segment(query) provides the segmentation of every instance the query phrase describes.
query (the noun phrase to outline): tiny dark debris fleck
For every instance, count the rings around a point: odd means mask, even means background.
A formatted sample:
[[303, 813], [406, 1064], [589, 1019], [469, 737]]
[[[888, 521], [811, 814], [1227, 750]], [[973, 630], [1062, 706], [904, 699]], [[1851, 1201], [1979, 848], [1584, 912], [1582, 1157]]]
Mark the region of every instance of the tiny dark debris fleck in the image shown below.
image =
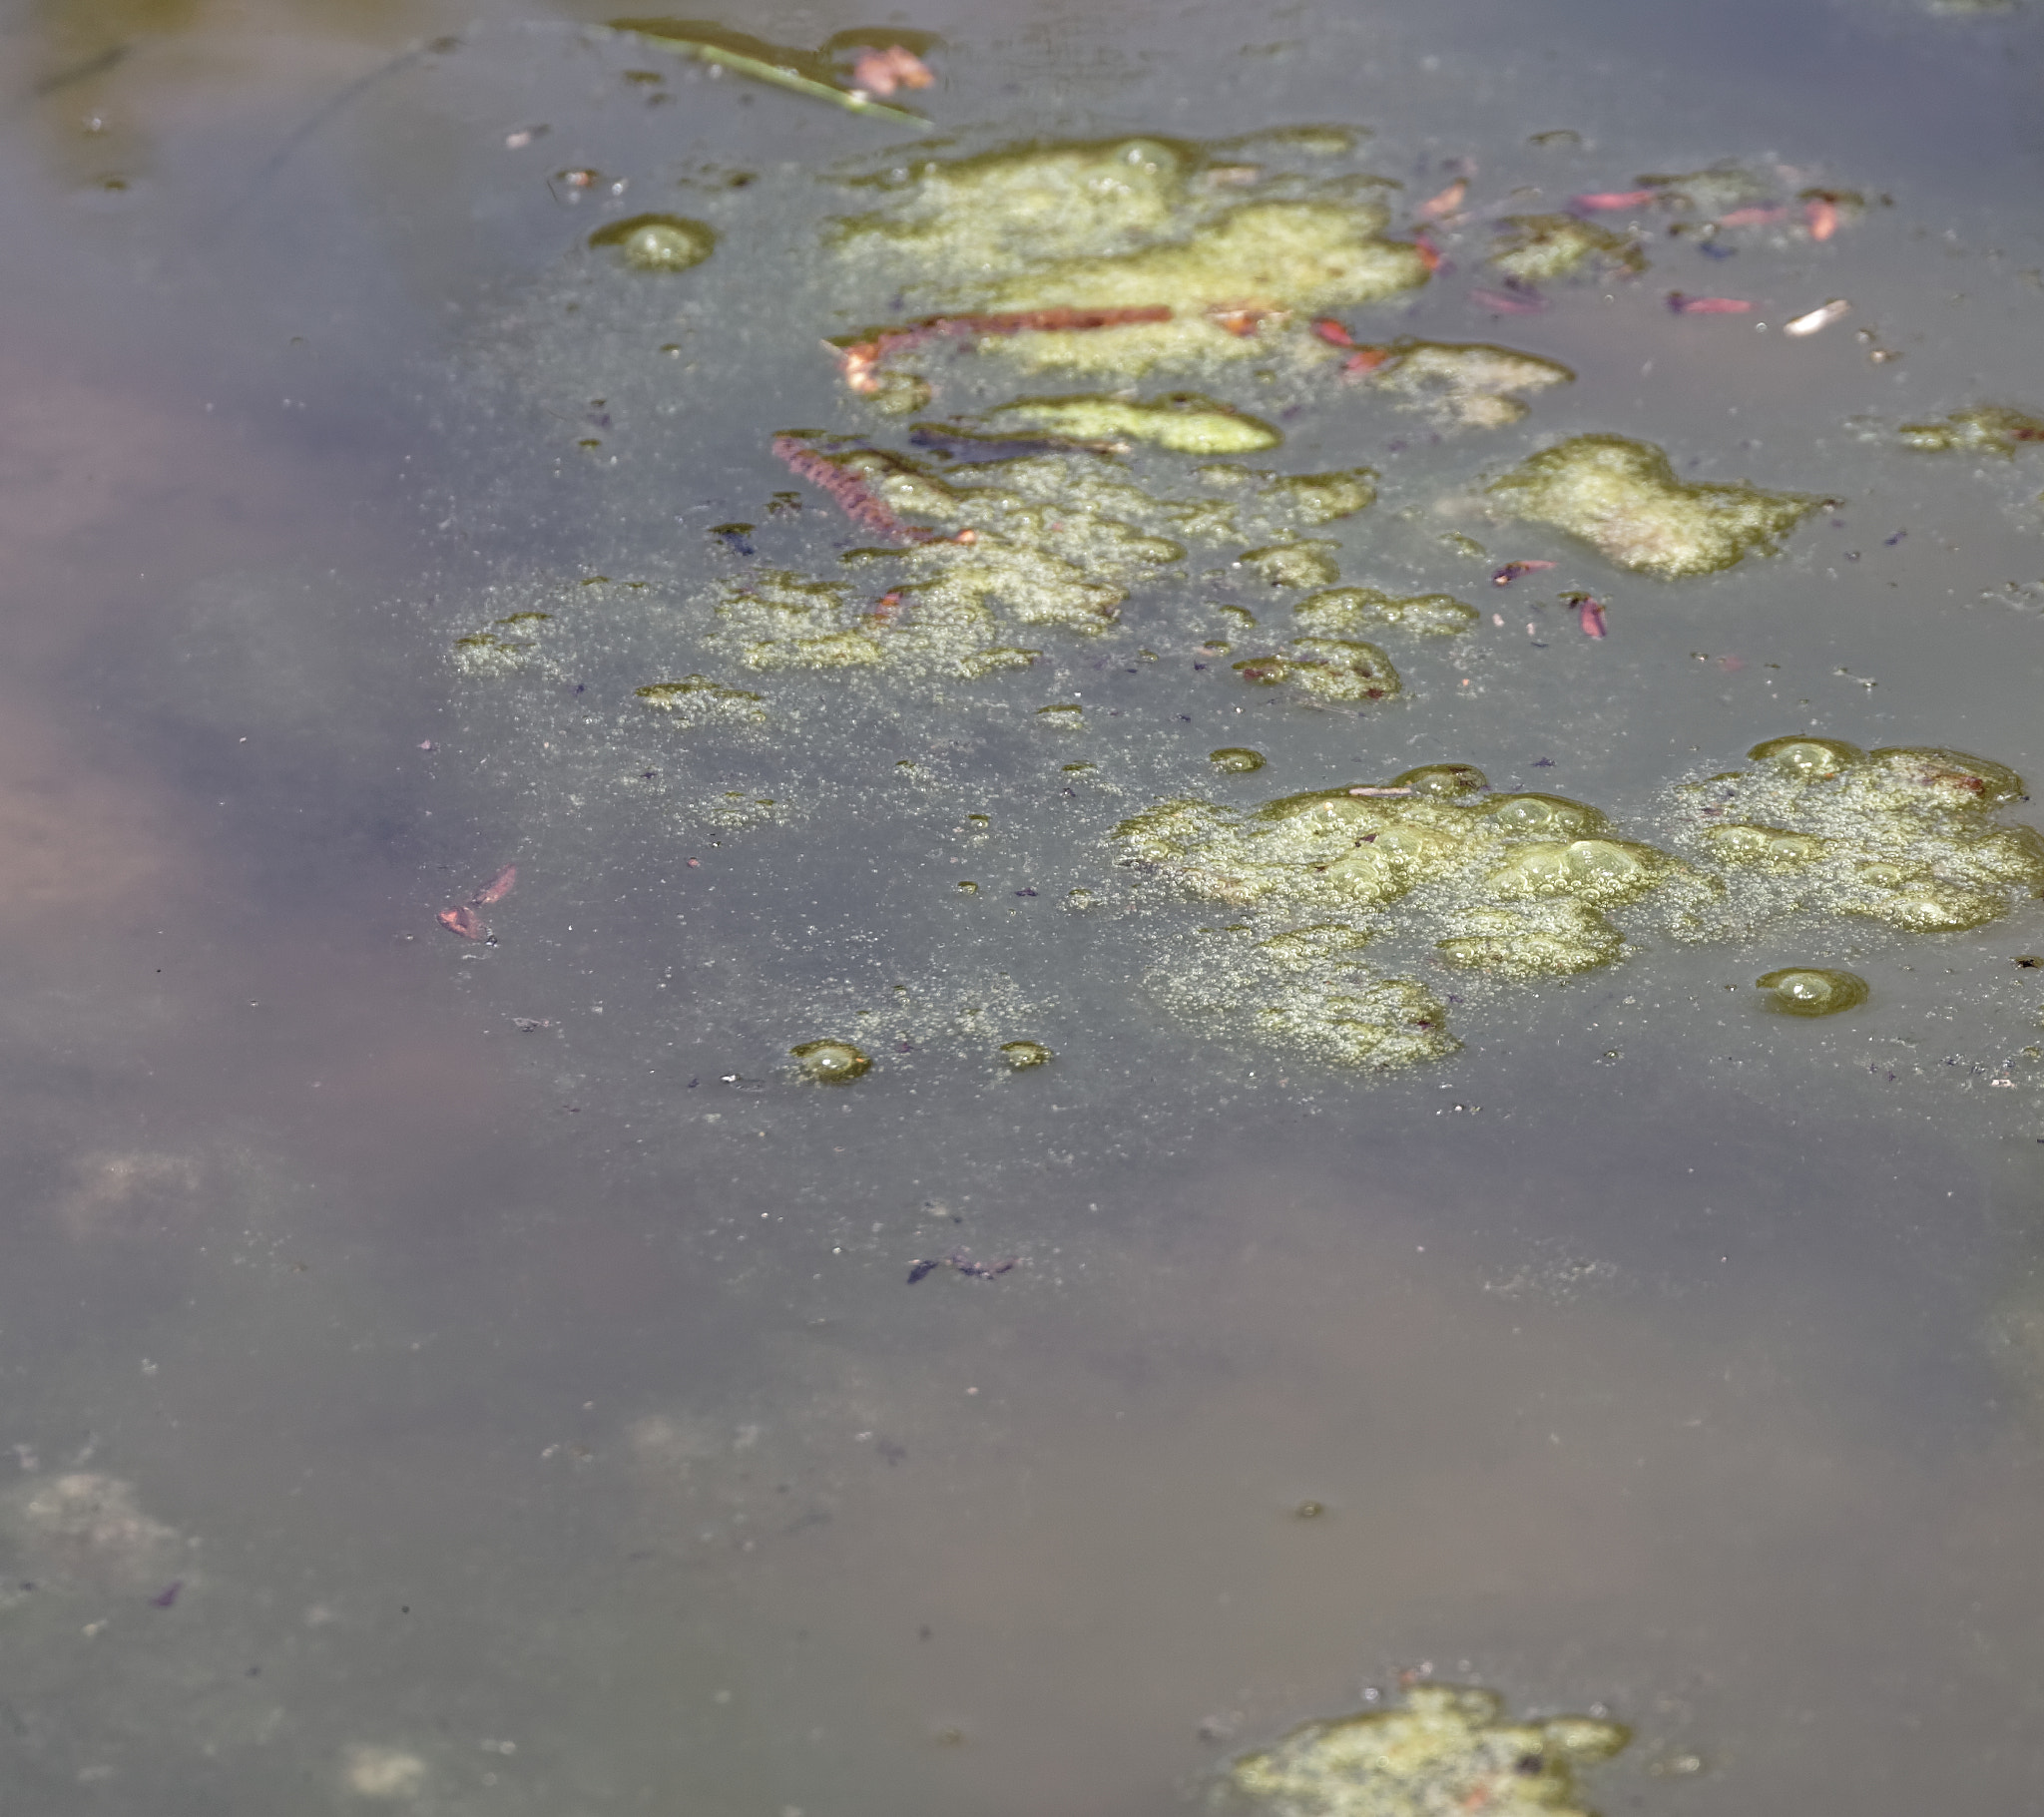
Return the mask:
[[940, 1267], [949, 1266], [961, 1274], [978, 1279], [992, 1279], [1011, 1270], [1018, 1265], [1020, 1257], [1012, 1257], [997, 1263], [977, 1262], [962, 1251], [955, 1251], [941, 1258], [926, 1258], [915, 1261], [907, 1278], [907, 1284], [915, 1284]]
[[2014, 962], [2017, 967], [2025, 969], [2035, 969], [2044, 966], [2044, 956], [2032, 955], [2015, 956]]
[[1515, 1764], [1515, 1770], [1522, 1775], [1531, 1776], [1544, 1772], [1544, 1758], [1536, 1753], [1529, 1753], [1519, 1757]]
[[161, 1591], [150, 1599], [153, 1606], [167, 1609], [173, 1606], [184, 1586], [184, 1580], [174, 1581]]
[[1019, 897], [1035, 897], [1038, 892], [1033, 888], [1023, 888], [1012, 892]]

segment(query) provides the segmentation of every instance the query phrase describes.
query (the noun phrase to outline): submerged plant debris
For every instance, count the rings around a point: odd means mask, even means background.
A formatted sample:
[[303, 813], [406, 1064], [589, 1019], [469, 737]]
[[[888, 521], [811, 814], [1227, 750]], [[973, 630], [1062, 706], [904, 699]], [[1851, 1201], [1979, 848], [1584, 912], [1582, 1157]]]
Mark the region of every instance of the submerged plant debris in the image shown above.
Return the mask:
[[1589, 543], [1618, 567], [1667, 578], [1707, 574], [1734, 567], [1750, 553], [1775, 553], [1782, 539], [1821, 503], [1817, 498], [1734, 484], [1684, 482], [1677, 477], [1662, 449], [1615, 434], [1578, 435], [1532, 457], [1491, 485], [1490, 494], [1514, 517], [1554, 526]]
[[[852, 33], [833, 40], [821, 54], [761, 40], [708, 21], [673, 19], [620, 19], [612, 22], [612, 29], [638, 36], [653, 44], [791, 92], [825, 100], [845, 109], [920, 128], [929, 124], [922, 116], [873, 98], [869, 88], [858, 86], [858, 72], [872, 67], [862, 55], [853, 55], [848, 81], [828, 56], [829, 50], [899, 49], [924, 80], [910, 82], [908, 86], [927, 87], [927, 72], [913, 53], [935, 42], [929, 33], [891, 32], [887, 48], [864, 45], [865, 33]], [[878, 91], [891, 94], [892, 85]]]
[[1590, 1817], [1579, 1801], [1576, 1773], [1618, 1754], [1631, 1738], [1625, 1726], [1602, 1718], [1572, 1715], [1516, 1721], [1505, 1719], [1503, 1700], [1491, 1691], [1465, 1686], [1424, 1684], [1411, 1687], [1402, 1705], [1302, 1724], [1269, 1749], [1239, 1758], [1224, 1776], [1222, 1791], [1234, 1802], [1277, 1817], [1461, 1817], [1477, 1811], [1502, 1817]]

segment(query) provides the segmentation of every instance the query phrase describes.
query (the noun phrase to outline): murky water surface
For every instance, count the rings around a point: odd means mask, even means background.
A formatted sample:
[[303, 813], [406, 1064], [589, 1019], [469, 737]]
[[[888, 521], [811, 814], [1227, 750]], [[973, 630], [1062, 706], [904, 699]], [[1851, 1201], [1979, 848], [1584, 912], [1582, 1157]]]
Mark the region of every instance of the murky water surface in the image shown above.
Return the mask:
[[[11, 1808], [80, 1813], [1166, 1812], [1217, 1800], [1278, 1817], [1478, 1810], [2005, 1812], [2044, 1770], [2036, 1511], [2043, 1488], [2044, 851], [2020, 777], [2044, 773], [2044, 298], [2037, 9], [1921, 11], [1907, 0], [1761, 8], [943, 5], [897, 19], [791, 5], [649, 37], [585, 18], [344, 5], [51, 5], [11, 17], [0, 488], [10, 635], [0, 726], [8, 1155], [0, 1773]], [[838, 89], [896, 43], [935, 73], [863, 113]]]

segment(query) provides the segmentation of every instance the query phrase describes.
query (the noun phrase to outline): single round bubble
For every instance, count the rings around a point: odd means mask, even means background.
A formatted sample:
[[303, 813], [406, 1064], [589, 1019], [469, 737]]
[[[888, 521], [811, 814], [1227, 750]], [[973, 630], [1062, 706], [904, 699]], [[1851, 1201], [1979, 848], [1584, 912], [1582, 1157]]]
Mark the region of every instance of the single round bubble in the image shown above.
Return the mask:
[[1526, 844], [1514, 850], [1506, 863], [1488, 877], [1488, 885], [1494, 892], [1505, 895], [1558, 893], [1571, 887], [1572, 877], [1568, 861], [1568, 847], [1558, 842], [1545, 841]]
[[1643, 859], [1624, 845], [1614, 841], [1597, 839], [1577, 839], [1567, 847], [1566, 861], [1569, 874], [1579, 881], [1603, 888], [1632, 887], [1645, 878], [1648, 867]]
[[1210, 752], [1210, 760], [1222, 771], [1230, 773], [1248, 773], [1263, 768], [1267, 760], [1261, 752], [1243, 747], [1224, 747]]
[[822, 1039], [801, 1044], [789, 1050], [805, 1074], [814, 1083], [834, 1085], [849, 1083], [865, 1074], [871, 1067], [870, 1057], [851, 1044], [829, 1039]]
[[1751, 759], [1772, 761], [1785, 770], [1804, 780], [1821, 780], [1838, 774], [1863, 759], [1863, 753], [1855, 746], [1844, 741], [1802, 736], [1788, 736], [1766, 741], [1753, 747], [1748, 754]]
[[1012, 1070], [1020, 1071], [1043, 1066], [1054, 1058], [1052, 1050], [1034, 1041], [1022, 1040], [1004, 1044], [998, 1051], [1002, 1059]]
[[591, 247], [613, 249], [622, 263], [632, 269], [655, 272], [679, 272], [708, 259], [716, 245], [716, 230], [703, 223], [666, 215], [644, 215], [617, 222], [596, 230], [588, 237]]
[[1413, 794], [1444, 799], [1455, 799], [1487, 789], [1490, 785], [1483, 772], [1471, 765], [1451, 763], [1424, 766], [1404, 772], [1395, 778], [1391, 786], [1409, 788]]
[[1869, 988], [1865, 980], [1850, 972], [1813, 968], [1791, 968], [1773, 971], [1756, 981], [1757, 988], [1771, 993], [1770, 1005], [1781, 1012], [1807, 1017], [1831, 1015], [1857, 1006], [1866, 1000]]

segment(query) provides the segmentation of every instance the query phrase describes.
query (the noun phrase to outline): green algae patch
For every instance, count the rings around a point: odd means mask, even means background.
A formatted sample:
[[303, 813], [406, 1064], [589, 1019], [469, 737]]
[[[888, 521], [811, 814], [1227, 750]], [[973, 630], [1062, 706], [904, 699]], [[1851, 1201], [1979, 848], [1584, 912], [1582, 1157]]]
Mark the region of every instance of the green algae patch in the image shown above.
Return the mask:
[[[940, 338], [960, 339], [1033, 369], [1056, 366], [1136, 380], [1159, 366], [1193, 367], [1265, 357], [1278, 346], [1304, 347], [1308, 316], [1378, 303], [1425, 283], [1430, 265], [1419, 247], [1385, 237], [1389, 211], [1354, 178], [1305, 176], [1243, 163], [1209, 147], [1158, 137], [1028, 145], [957, 159], [922, 159], [854, 183], [876, 195], [877, 208], [837, 223], [833, 237], [840, 256], [907, 275], [911, 291], [948, 311], [905, 330], [872, 330], [855, 345], [878, 357]], [[860, 390], [870, 367], [846, 372]]]
[[886, 535], [893, 546], [854, 546], [840, 555], [839, 579], [764, 567], [719, 580], [698, 597], [710, 606], [712, 641], [735, 666], [753, 672], [854, 670], [973, 681], [1029, 666], [1043, 654], [1031, 632], [1054, 630], [1092, 638], [1114, 627], [1131, 592], [1177, 573], [1190, 541], [1239, 548], [1244, 519], [1279, 540], [1252, 556], [1275, 563], [1267, 579], [1296, 570], [1294, 585], [1333, 575], [1333, 542], [1297, 541], [1298, 520], [1284, 514], [1298, 503], [1313, 521], [1331, 505], [1358, 507], [1371, 493], [1366, 472], [1313, 475], [1299, 491], [1282, 478], [1231, 467], [1246, 502], [1164, 496], [1134, 483], [1121, 464], [1066, 449], [933, 466], [859, 440], [803, 431], [773, 437], [775, 451], [843, 513], [855, 533]]
[[852, 1044], [831, 1039], [821, 1039], [800, 1044], [789, 1050], [804, 1076], [813, 1083], [829, 1085], [849, 1084], [867, 1073], [873, 1064], [868, 1056]]
[[2044, 895], [2044, 838], [2029, 826], [1997, 824], [1993, 811], [2023, 796], [2022, 779], [2008, 767], [1942, 747], [1891, 747], [1863, 753], [1844, 741], [1792, 735], [1756, 746], [1753, 768], [1709, 777], [1678, 789], [1678, 842], [1715, 881], [1717, 894], [1679, 916], [1673, 930], [1683, 937], [1751, 936], [1780, 928], [1856, 916], [1911, 934], [1964, 931], [2002, 920], [2020, 903]]
[[1659, 447], [1610, 434], [1578, 436], [1536, 454], [1489, 487], [1490, 494], [1511, 516], [1550, 525], [1586, 541], [1618, 567], [1667, 579], [1718, 572], [1735, 566], [1750, 553], [1775, 553], [1782, 539], [1821, 503], [1811, 496], [1768, 492], [1745, 485], [1683, 482]]
[[1788, 968], [1773, 971], [1756, 980], [1756, 988], [1768, 993], [1768, 1006], [1777, 1012], [1801, 1017], [1818, 1017], [1841, 1013], [1866, 1001], [1870, 989], [1864, 979], [1850, 972], [1816, 968]]
[[1184, 338], [1244, 341], [1251, 338], [1215, 316], [1238, 318], [1245, 310], [1269, 313], [1340, 310], [1382, 301], [1427, 281], [1426, 260], [1415, 247], [1382, 238], [1389, 212], [1379, 204], [1320, 201], [1273, 201], [1242, 204], [1195, 228], [1182, 239], [1113, 256], [1056, 260], [994, 286], [987, 300], [996, 308], [1163, 306], [1173, 310], [1173, 321], [1148, 328], [1164, 347]]
[[650, 683], [636, 688], [633, 694], [647, 704], [684, 724], [739, 723], [762, 723], [766, 719], [763, 696], [756, 692], [719, 683], [703, 676], [692, 674], [679, 681]]
[[1623, 934], [1598, 910], [1580, 903], [1567, 901], [1507, 910], [1479, 908], [1469, 910], [1463, 920], [1464, 931], [1439, 942], [1436, 949], [1444, 963], [1517, 981], [1566, 976], [1595, 969], [1622, 956]]
[[1396, 697], [1402, 690], [1401, 679], [1385, 654], [1373, 645], [1354, 641], [1320, 638], [1294, 639], [1286, 653], [1243, 660], [1231, 666], [1243, 681], [1263, 686], [1290, 685], [1314, 700], [1331, 704], [1375, 703]]
[[[1571, 977], [1624, 959], [1628, 942], [1613, 914], [1640, 909], [1662, 919], [1715, 901], [1713, 882], [1667, 851], [1616, 835], [1604, 813], [1588, 804], [1545, 793], [1493, 793], [1481, 771], [1465, 763], [1437, 763], [1409, 770], [1390, 781], [1304, 791], [1240, 810], [1194, 796], [1162, 802], [1122, 822], [1115, 835], [1128, 862], [1192, 899], [1220, 903], [1248, 917], [1236, 927], [1186, 942], [1149, 976], [1150, 987], [1187, 1014], [1346, 1064], [1401, 1065], [1453, 1051], [1439, 1000], [1415, 980], [1387, 978], [1361, 964], [1360, 949], [1395, 940], [1430, 966], [1451, 968], [1479, 991]], [[1325, 1013], [1310, 1010], [1315, 995], [1353, 1021], [1383, 1023], [1383, 1005], [1406, 1003], [1405, 1033], [1390, 1045], [1332, 1033]], [[1354, 1007], [1363, 1000], [1379, 1006], [1366, 1017]]]
[[1344, 587], [1321, 590], [1296, 604], [1293, 618], [1301, 631], [1319, 635], [1343, 634], [1364, 628], [1390, 627], [1425, 636], [1452, 636], [1465, 632], [1481, 620], [1478, 610], [1443, 593], [1397, 598], [1374, 588]]
[[1176, 393], [1156, 402], [1144, 403], [1103, 396], [1082, 396], [1015, 401], [990, 412], [988, 420], [997, 428], [1010, 423], [1044, 430], [1079, 441], [1147, 443], [1176, 453], [1207, 456], [1258, 452], [1279, 444], [1282, 434], [1267, 423], [1197, 393]]
[[1524, 395], [1574, 381], [1575, 372], [1558, 362], [1488, 343], [1446, 343], [1402, 339], [1384, 349], [1386, 356], [1359, 377], [1365, 389], [1394, 396], [1405, 408], [1420, 411], [1448, 427], [1495, 428], [1519, 421], [1530, 409]]
[[669, 215], [648, 214], [613, 223], [590, 233], [588, 243], [594, 249], [611, 251], [620, 263], [633, 270], [652, 272], [677, 272], [689, 269], [710, 257], [716, 246], [716, 231], [703, 223]]
[[1329, 540], [1297, 539], [1244, 552], [1238, 559], [1238, 565], [1251, 571], [1260, 580], [1273, 588], [1298, 589], [1324, 587], [1339, 579], [1338, 557], [1341, 545]]
[[1000, 1058], [1007, 1067], [1018, 1072], [1042, 1067], [1055, 1059], [1052, 1050], [1042, 1044], [1027, 1039], [1004, 1044], [999, 1050]]
[[1197, 481], [1239, 502], [1186, 511], [1184, 521], [1192, 534], [1210, 525], [1220, 532], [1210, 540], [1228, 540], [1238, 527], [1247, 535], [1267, 534], [1279, 526], [1316, 527], [1346, 519], [1369, 507], [1375, 500], [1377, 475], [1373, 469], [1359, 468], [1309, 475], [1281, 475], [1225, 463], [1213, 463], [1195, 470]]
[[1588, 268], [1590, 275], [1615, 270], [1629, 276], [1645, 271], [1649, 262], [1638, 241], [1566, 214], [1508, 217], [1498, 223], [1500, 238], [1488, 261], [1509, 280], [1528, 285], [1558, 280]]
[[1263, 753], [1246, 747], [1223, 747], [1210, 752], [1210, 760], [1222, 773], [1237, 774], [1252, 773], [1264, 767], [1267, 761]]
[[1517, 1722], [1504, 1719], [1502, 1699], [1487, 1690], [1449, 1685], [1416, 1685], [1402, 1706], [1303, 1724], [1267, 1750], [1243, 1756], [1226, 1771], [1223, 1788], [1236, 1800], [1272, 1817], [1591, 1817], [1579, 1801], [1576, 1772], [1614, 1756], [1631, 1738], [1623, 1725], [1579, 1715]]
[[1951, 413], [1940, 421], [1901, 425], [1896, 434], [1907, 447], [1920, 451], [1937, 453], [1956, 452], [2011, 457], [2021, 448], [2044, 445], [2044, 420], [2005, 406], [1984, 405]]

